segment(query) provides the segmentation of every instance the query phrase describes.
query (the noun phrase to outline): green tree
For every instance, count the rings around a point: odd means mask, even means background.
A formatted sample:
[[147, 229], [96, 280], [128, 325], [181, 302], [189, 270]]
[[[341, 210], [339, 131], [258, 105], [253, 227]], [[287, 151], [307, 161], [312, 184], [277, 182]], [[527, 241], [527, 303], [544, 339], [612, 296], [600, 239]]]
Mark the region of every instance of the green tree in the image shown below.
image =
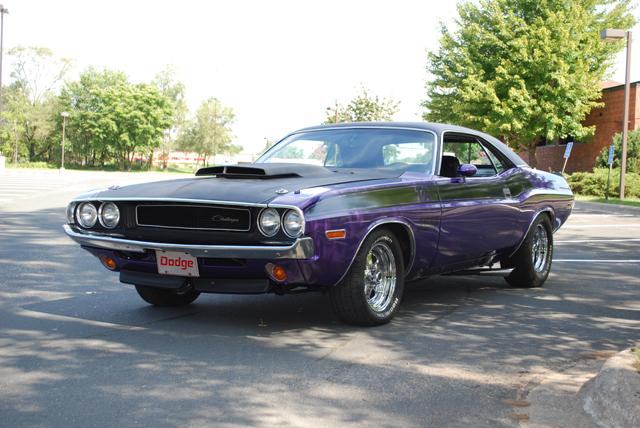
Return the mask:
[[202, 103], [196, 113], [195, 118], [186, 125], [178, 141], [178, 147], [183, 150], [189, 151], [193, 151], [204, 157], [204, 163], [207, 164], [207, 158], [212, 157], [215, 165], [217, 155], [222, 154], [234, 154], [240, 152], [241, 147], [231, 143], [233, 137], [231, 127], [235, 117], [232, 108], [224, 106], [217, 98], [210, 98]]
[[115, 148], [108, 140], [109, 131], [114, 129], [114, 124], [104, 112], [104, 94], [107, 89], [115, 86], [128, 85], [128, 79], [124, 73], [105, 69], [101, 71], [94, 68], [90, 68], [81, 73], [78, 80], [67, 82], [60, 93], [60, 103], [63, 109], [70, 113], [67, 123], [66, 132], [69, 151], [69, 158], [75, 162], [91, 166], [103, 166], [108, 162], [112, 161], [115, 155]]
[[[9, 49], [8, 54], [12, 59], [11, 85], [7, 88], [3, 97], [3, 110], [2, 114], [3, 124], [2, 136], [10, 139], [19, 136], [18, 151], [30, 161], [44, 160], [51, 161], [53, 155], [59, 152], [60, 140], [57, 135], [58, 131], [58, 120], [57, 116], [59, 112], [57, 99], [55, 94], [59, 85], [70, 68], [71, 62], [67, 59], [56, 58], [49, 49], [41, 47], [25, 47], [20, 46]], [[8, 151], [5, 143], [3, 151]]]
[[341, 105], [336, 102], [335, 105], [326, 109], [326, 115], [325, 124], [348, 122], [357, 122], [390, 121], [399, 108], [399, 103], [389, 98], [381, 98], [377, 96], [371, 96], [365, 88], [361, 88], [361, 92], [345, 106]]
[[[627, 151], [627, 171], [633, 173], [640, 173], [640, 130], [636, 130], [628, 132]], [[619, 133], [613, 137], [614, 151], [614, 156], [613, 167], [619, 169], [620, 165], [622, 151], [621, 134]], [[598, 156], [596, 163], [596, 167], [608, 168], [608, 147], [605, 147]]]
[[176, 72], [174, 66], [167, 66], [157, 74], [152, 82], [157, 87], [161, 93], [171, 101], [173, 122], [169, 129], [165, 130], [164, 136], [161, 146], [161, 153], [163, 164], [163, 168], [167, 168], [168, 154], [174, 148], [176, 140], [176, 136], [180, 134], [184, 126], [188, 110], [185, 99], [185, 85], [176, 79]]
[[149, 84], [131, 84], [123, 73], [106, 70], [99, 72], [92, 68], [81, 74], [79, 81], [67, 83], [60, 96], [60, 102], [63, 108], [69, 111], [70, 115], [67, 129], [73, 153], [82, 157], [86, 163], [92, 165], [115, 161], [123, 168], [130, 169], [135, 155], [149, 155], [155, 148], [159, 147], [164, 131], [171, 126], [173, 109], [170, 99], [163, 95], [156, 86]]
[[596, 106], [601, 95], [599, 84], [613, 60], [615, 53], [624, 46], [620, 43], [611, 44], [600, 40], [599, 31], [605, 28], [629, 28], [636, 22], [631, 12], [630, 0], [481, 0], [477, 2], [464, 1], [458, 5], [459, 18], [456, 23], [456, 30], [451, 31], [442, 25], [439, 51], [429, 53], [427, 70], [433, 78], [427, 83], [427, 100], [422, 104], [427, 110], [423, 117], [430, 121], [449, 122], [476, 128], [501, 137], [515, 149], [528, 151], [530, 165], [536, 166], [535, 148], [544, 141], [552, 141], [569, 136], [580, 139], [593, 133], [593, 128], [581, 126], [583, 119]]

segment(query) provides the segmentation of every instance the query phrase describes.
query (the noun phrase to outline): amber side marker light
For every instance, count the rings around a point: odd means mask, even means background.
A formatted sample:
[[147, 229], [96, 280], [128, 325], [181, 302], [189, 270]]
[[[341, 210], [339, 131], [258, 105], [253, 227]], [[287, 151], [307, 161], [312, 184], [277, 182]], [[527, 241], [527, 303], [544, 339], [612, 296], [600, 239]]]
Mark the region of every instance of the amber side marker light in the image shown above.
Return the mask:
[[325, 232], [326, 237], [329, 239], [344, 239], [346, 236], [346, 230], [344, 229], [340, 229], [338, 230], [329, 230]]
[[279, 282], [284, 282], [287, 278], [287, 274], [284, 268], [280, 266], [272, 264], [273, 263], [269, 263], [265, 266], [269, 275], [275, 280]]
[[117, 266], [117, 264], [115, 260], [114, 259], [104, 255], [101, 255], [99, 258], [102, 263], [107, 269], [111, 270], [115, 270]]

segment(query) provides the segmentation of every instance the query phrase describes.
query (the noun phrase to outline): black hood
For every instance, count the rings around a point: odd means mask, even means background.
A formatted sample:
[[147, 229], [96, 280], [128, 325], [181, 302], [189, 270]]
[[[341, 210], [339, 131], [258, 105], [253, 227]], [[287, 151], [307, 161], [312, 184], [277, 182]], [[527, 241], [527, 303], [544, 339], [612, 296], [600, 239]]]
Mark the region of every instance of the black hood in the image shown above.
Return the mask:
[[267, 203], [277, 196], [307, 188], [362, 181], [394, 178], [399, 176], [402, 172], [370, 169], [334, 170], [314, 165], [298, 164], [251, 164], [249, 165], [205, 168], [198, 171], [198, 177], [138, 184], [117, 188], [115, 187], [90, 195], [97, 198], [163, 198], [196, 199], [244, 203]]

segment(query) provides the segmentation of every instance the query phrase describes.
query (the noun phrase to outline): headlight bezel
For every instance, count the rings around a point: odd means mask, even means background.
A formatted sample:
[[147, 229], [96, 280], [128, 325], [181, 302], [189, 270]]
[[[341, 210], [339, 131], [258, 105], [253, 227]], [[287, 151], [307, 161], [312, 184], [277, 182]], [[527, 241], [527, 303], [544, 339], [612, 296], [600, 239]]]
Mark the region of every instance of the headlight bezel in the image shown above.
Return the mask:
[[[107, 229], [113, 229], [117, 227], [121, 219], [121, 215], [119, 207], [112, 201], [102, 203], [98, 209], [98, 219], [101, 226]], [[104, 218], [104, 210], [106, 206], [113, 206], [117, 215], [115, 223], [111, 225], [106, 222]]]
[[[93, 202], [82, 202], [76, 207], [75, 212], [75, 216], [77, 224], [86, 229], [93, 228], [98, 222], [98, 210]], [[92, 207], [93, 211], [94, 218], [91, 224], [82, 222], [83, 207]]]
[[[259, 214], [257, 219], [257, 223], [258, 229], [263, 236], [267, 237], [271, 237], [275, 236], [279, 232], [282, 227], [282, 222], [280, 214], [275, 208], [264, 208]], [[266, 232], [263, 223], [263, 217], [269, 214], [269, 215], [273, 214], [274, 216], [273, 218], [277, 220], [276, 228], [271, 232]]]
[[[288, 237], [293, 238], [297, 238], [303, 235], [305, 230], [305, 221], [303, 213], [301, 211], [294, 209], [289, 209], [283, 213], [281, 222], [282, 224], [282, 228], [284, 232]], [[287, 228], [287, 218], [292, 215], [298, 216], [300, 225], [297, 232], [293, 233]]]
[[79, 204], [76, 202], [70, 202], [67, 206], [66, 211], [66, 215], [67, 223], [70, 224], [75, 224], [76, 222], [76, 208]]

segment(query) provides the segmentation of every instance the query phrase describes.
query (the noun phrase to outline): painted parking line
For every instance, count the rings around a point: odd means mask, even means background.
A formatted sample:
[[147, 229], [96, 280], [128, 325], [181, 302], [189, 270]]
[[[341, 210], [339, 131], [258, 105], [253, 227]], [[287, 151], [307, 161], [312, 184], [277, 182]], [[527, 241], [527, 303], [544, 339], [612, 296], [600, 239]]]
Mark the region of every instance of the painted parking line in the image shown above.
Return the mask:
[[637, 217], [637, 215], [631, 214], [607, 214], [587, 213], [572, 213], [569, 218], [584, 217], [633, 217]]
[[553, 262], [574, 262], [581, 263], [579, 262], [592, 263], [604, 263], [619, 264], [636, 263], [640, 263], [640, 259], [629, 259], [625, 260], [609, 259], [553, 259]]
[[563, 229], [571, 228], [575, 229], [576, 228], [620, 228], [618, 229], [627, 228], [636, 228], [640, 227], [640, 223], [620, 223], [618, 224], [573, 224], [563, 225]]
[[640, 238], [621, 238], [619, 239], [589, 239], [567, 240], [558, 240], [554, 241], [554, 244], [560, 244], [581, 243], [595, 243], [618, 242], [636, 242], [640, 241]]

